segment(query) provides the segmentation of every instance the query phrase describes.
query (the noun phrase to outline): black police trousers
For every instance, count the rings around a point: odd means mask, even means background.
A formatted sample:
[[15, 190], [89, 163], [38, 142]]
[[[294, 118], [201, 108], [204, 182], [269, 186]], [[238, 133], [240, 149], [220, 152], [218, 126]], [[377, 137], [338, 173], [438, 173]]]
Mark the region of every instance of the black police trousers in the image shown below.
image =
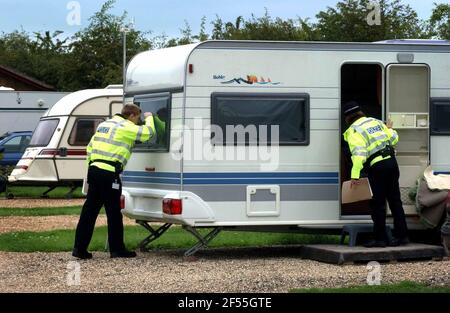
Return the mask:
[[387, 241], [386, 228], [386, 199], [388, 203], [394, 220], [394, 236], [400, 239], [406, 238], [408, 232], [404, 210], [402, 204], [399, 185], [399, 180], [400, 174], [398, 165], [395, 157], [375, 163], [369, 170], [369, 174], [368, 176], [373, 193], [373, 197], [370, 202], [371, 216], [374, 224], [373, 229], [375, 240], [380, 241]]
[[[122, 186], [119, 175], [115, 173], [98, 168], [94, 166], [90, 166], [88, 170], [88, 176], [87, 178], [89, 186], [87, 198], [82, 209], [76, 232], [74, 248], [78, 249], [78, 251], [87, 251], [90, 242], [93, 234], [96, 220], [100, 210], [104, 205], [107, 217], [109, 248], [110, 252], [117, 252], [125, 250], [123, 238], [124, 236], [123, 222], [120, 204], [120, 199], [122, 190]], [[117, 189], [113, 188], [113, 184], [117, 184]]]

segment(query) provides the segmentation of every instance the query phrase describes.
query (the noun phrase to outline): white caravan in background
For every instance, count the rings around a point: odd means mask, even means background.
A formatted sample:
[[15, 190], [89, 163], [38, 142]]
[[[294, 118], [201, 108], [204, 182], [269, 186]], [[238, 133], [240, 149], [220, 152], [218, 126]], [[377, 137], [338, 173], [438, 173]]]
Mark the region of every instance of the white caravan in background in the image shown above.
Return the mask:
[[[136, 103], [145, 111], [151, 111], [162, 121], [157, 129], [158, 141], [137, 146], [123, 174], [123, 214], [136, 220], [151, 231], [152, 235], [142, 243], [143, 247], [159, 236], [172, 224], [179, 224], [199, 236], [195, 228], [212, 227], [215, 231], [200, 240], [200, 247], [222, 229], [292, 230], [317, 229], [341, 229], [344, 225], [371, 224], [368, 202], [346, 205], [341, 204], [341, 183], [349, 179], [351, 164], [342, 135], [346, 128], [341, 112], [341, 105], [350, 100], [358, 101], [367, 115], [383, 120], [392, 119], [401, 139], [396, 151], [401, 173], [400, 183], [405, 210], [410, 229], [421, 229], [413, 198], [409, 194], [414, 190], [417, 179], [429, 164], [439, 173], [450, 173], [450, 42], [395, 40], [375, 43], [210, 41], [171, 48], [144, 52], [136, 56], [128, 65], [125, 91], [125, 103]], [[263, 125], [278, 126], [280, 147], [263, 147]], [[234, 127], [256, 125], [258, 133], [240, 138], [225, 125]], [[155, 232], [146, 222], [163, 222], [164, 226]]]
[[4, 88], [0, 87], [0, 134], [3, 134], [7, 132], [24, 131], [33, 131], [36, 127], [42, 115], [56, 103], [70, 93], [64, 92], [38, 91], [15, 91], [10, 88]]
[[72, 187], [70, 194], [77, 187], [81, 186], [87, 172], [86, 155], [86, 148], [99, 123], [120, 112], [123, 105], [123, 90], [121, 86], [110, 86], [104, 89], [81, 90], [65, 96], [43, 115], [37, 127], [34, 131], [30, 144], [16, 167], [8, 178], [9, 183], [15, 185], [40, 185], [47, 186], [51, 188], [45, 192], [44, 196], [50, 191], [59, 186], [67, 185]]

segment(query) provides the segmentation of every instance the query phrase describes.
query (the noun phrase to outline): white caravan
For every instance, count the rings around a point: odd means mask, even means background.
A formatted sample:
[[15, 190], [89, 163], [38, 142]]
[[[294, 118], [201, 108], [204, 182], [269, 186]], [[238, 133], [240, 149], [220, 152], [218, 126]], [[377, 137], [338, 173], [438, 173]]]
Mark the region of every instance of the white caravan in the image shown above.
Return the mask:
[[[371, 224], [368, 202], [346, 205], [341, 204], [341, 183], [349, 178], [351, 164], [342, 135], [346, 128], [341, 112], [341, 104], [351, 100], [358, 100], [366, 114], [383, 120], [392, 119], [401, 139], [396, 152], [401, 172], [400, 183], [404, 205], [410, 229], [421, 229], [412, 195], [417, 179], [429, 164], [439, 173], [450, 173], [450, 41], [395, 40], [373, 43], [210, 41], [138, 54], [128, 65], [125, 92], [125, 103], [136, 103], [145, 111], [152, 111], [159, 119], [158, 140], [137, 147], [123, 174], [123, 214], [138, 221], [152, 233], [140, 246], [144, 247], [163, 233], [172, 224], [179, 224], [200, 238], [199, 248], [222, 229], [292, 230], [317, 229], [341, 229], [344, 225]], [[265, 144], [266, 140], [277, 129], [279, 136], [279, 146]], [[211, 226], [215, 230], [202, 239], [195, 229]], [[146, 222], [164, 222], [164, 226], [155, 231]]]
[[68, 185], [73, 188], [68, 195], [70, 197], [74, 189], [81, 186], [87, 172], [86, 157], [86, 146], [94, 133], [99, 123], [107, 119], [116, 113], [120, 112], [123, 105], [123, 90], [121, 86], [110, 86], [105, 89], [97, 89], [77, 91], [66, 96], [59, 101], [43, 115], [33, 134], [30, 144], [16, 167], [8, 178], [10, 184], [19, 185], [43, 185], [51, 188], [44, 193], [44, 197], [50, 191], [59, 186]]
[[70, 93], [64, 92], [36, 91], [15, 91], [12, 89], [7, 89], [0, 87], [0, 134], [17, 131], [33, 131], [36, 127], [42, 115], [56, 103]]

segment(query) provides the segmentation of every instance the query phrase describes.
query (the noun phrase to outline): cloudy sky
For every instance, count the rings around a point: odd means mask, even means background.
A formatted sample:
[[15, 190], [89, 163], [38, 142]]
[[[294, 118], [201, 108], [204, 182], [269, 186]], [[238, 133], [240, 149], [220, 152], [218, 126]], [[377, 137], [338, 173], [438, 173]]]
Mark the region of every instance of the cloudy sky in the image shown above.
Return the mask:
[[[206, 16], [208, 24], [208, 32], [210, 28], [210, 23], [218, 15], [225, 21], [234, 21], [237, 16], [250, 17], [252, 13], [258, 17], [262, 16], [267, 8], [271, 16], [284, 18], [309, 17], [313, 19], [316, 13], [336, 4], [337, 0], [203, 0], [117, 0], [113, 13], [120, 14], [125, 10], [135, 19], [136, 29], [152, 32], [152, 36], [164, 34], [170, 37], [175, 37], [180, 35], [179, 29], [183, 27], [186, 20], [191, 27], [194, 34], [198, 33], [201, 17]], [[67, 34], [72, 34], [88, 25], [88, 18], [102, 6], [103, 0], [0, 0], [0, 32], [10, 32], [17, 29], [22, 29], [29, 32], [51, 30], [61, 30]], [[420, 18], [427, 19], [431, 13], [433, 2], [442, 3], [447, 3], [447, 0], [402, 0], [418, 12]], [[70, 14], [79, 8], [80, 14], [80, 23]], [[73, 18], [68, 22], [68, 16]]]

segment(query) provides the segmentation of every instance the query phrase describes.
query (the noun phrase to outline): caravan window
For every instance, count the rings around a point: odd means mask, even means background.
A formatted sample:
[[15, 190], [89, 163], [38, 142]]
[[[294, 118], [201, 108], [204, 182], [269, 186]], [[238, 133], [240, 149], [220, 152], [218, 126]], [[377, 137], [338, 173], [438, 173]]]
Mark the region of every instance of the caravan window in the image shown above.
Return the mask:
[[[243, 144], [247, 145], [256, 144], [273, 144], [277, 143], [281, 145], [309, 145], [309, 95], [305, 94], [246, 94], [212, 93], [211, 124], [222, 130], [222, 136], [216, 134], [213, 129], [211, 134], [213, 144]], [[275, 142], [271, 140], [272, 136], [272, 132], [276, 130], [275, 126], [277, 126], [279, 131], [279, 139]], [[239, 128], [244, 129], [244, 135], [238, 133]]]
[[59, 123], [59, 119], [49, 119], [45, 120], [41, 120], [38, 125], [34, 132], [30, 143], [30, 147], [44, 147], [48, 145]]
[[95, 118], [88, 119], [85, 118], [81, 119], [77, 119], [71, 131], [68, 143], [74, 146], [86, 146], [89, 142], [91, 138], [94, 134], [99, 124], [105, 120], [103, 119]]
[[450, 98], [436, 98], [431, 100], [430, 131], [432, 135], [450, 135]]
[[153, 114], [156, 132], [156, 136], [147, 143], [137, 143], [136, 148], [138, 149], [162, 151], [169, 151], [169, 150], [171, 107], [171, 93], [160, 93], [158, 94], [154, 94], [135, 97], [135, 104], [141, 108], [142, 114], [141, 119], [144, 120], [143, 114], [146, 112], [152, 112]]

